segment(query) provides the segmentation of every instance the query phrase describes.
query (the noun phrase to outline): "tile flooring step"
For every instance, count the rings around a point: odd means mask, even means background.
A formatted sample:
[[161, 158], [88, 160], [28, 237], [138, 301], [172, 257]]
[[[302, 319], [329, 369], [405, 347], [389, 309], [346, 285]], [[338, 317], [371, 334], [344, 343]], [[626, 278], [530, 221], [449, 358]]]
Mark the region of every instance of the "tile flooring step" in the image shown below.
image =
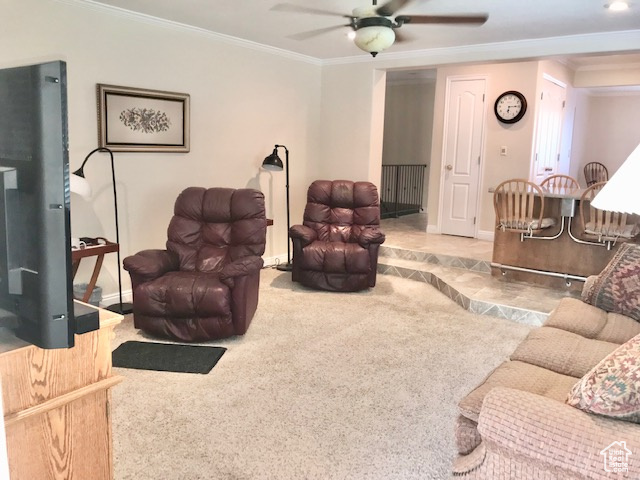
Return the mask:
[[481, 270], [464, 267], [449, 266], [457, 262], [447, 260], [445, 264], [422, 259], [416, 260], [386, 256], [380, 256], [378, 260], [378, 272], [382, 274], [393, 275], [427, 283], [435, 287], [462, 307], [474, 313], [499, 317], [534, 326], [542, 325], [551, 311], [562, 297], [571, 295], [567, 292], [561, 292], [537, 286], [514, 282], [509, 282], [496, 278]]
[[437, 253], [431, 253], [426, 251], [409, 249], [382, 245], [379, 251], [379, 256], [383, 257], [408, 260], [464, 269], [485, 273], [491, 273], [491, 261], [459, 256]]

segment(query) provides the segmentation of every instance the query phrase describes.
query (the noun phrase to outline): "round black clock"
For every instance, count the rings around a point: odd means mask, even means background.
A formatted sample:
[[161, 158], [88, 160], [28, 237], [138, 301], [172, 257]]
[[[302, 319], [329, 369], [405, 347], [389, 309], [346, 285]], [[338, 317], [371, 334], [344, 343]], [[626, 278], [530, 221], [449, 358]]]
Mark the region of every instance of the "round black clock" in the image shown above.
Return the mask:
[[500, 122], [510, 124], [515, 123], [522, 119], [526, 111], [527, 103], [524, 95], [516, 91], [507, 91], [498, 96], [494, 106], [494, 113]]

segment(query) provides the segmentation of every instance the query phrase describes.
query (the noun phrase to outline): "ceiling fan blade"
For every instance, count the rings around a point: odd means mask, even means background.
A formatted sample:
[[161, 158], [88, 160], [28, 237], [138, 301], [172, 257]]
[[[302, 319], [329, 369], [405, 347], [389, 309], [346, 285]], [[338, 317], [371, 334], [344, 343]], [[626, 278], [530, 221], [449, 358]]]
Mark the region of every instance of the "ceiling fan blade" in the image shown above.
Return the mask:
[[477, 14], [475, 15], [415, 15], [411, 16], [407, 15], [398, 16], [395, 18], [396, 22], [403, 24], [403, 23], [422, 24], [462, 24], [483, 25], [488, 19], [488, 15], [484, 14]]
[[393, 16], [395, 12], [402, 8], [408, 3], [412, 0], [390, 0], [375, 10], [377, 14], [383, 16]]
[[275, 11], [289, 12], [298, 13], [305, 13], [321, 15], [344, 17], [350, 18], [351, 16], [336, 12], [319, 9], [292, 4], [286, 3], [281, 3], [273, 6], [270, 10]]
[[351, 25], [336, 25], [327, 27], [304, 32], [297, 33], [286, 37], [287, 38], [295, 40], [305, 40], [326, 33], [339, 29], [341, 29], [345, 27], [349, 27]]

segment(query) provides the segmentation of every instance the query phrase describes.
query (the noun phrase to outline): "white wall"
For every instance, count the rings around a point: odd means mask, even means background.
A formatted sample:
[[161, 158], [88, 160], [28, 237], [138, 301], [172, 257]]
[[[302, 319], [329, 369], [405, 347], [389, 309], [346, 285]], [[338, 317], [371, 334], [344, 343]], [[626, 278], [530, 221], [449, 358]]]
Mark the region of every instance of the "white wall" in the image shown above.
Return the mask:
[[383, 155], [382, 162], [386, 165], [409, 164], [429, 164], [432, 141], [433, 117], [435, 90], [435, 80], [410, 83], [393, 83], [386, 86]]
[[572, 174], [584, 185], [583, 166], [593, 160], [607, 165], [610, 177], [640, 142], [640, 131], [637, 127], [640, 122], [640, 64], [627, 64], [622, 65], [604, 66], [600, 65], [578, 68], [574, 74], [573, 83], [576, 87], [575, 118], [575, 132], [572, 144]]
[[581, 106], [589, 114], [585, 114], [581, 126], [584, 130], [580, 132], [579, 138], [581, 142], [575, 146], [580, 153], [578, 167], [579, 180], [584, 184], [583, 168], [586, 163], [594, 161], [602, 163], [607, 167], [610, 176], [614, 173], [640, 143], [640, 93], [623, 95], [613, 93], [608, 95], [586, 95], [585, 100], [586, 105]]
[[[260, 165], [276, 143], [286, 145], [290, 151], [291, 219], [301, 219], [309, 177], [308, 167], [317, 160], [320, 108], [320, 67], [311, 63], [226, 42], [217, 37], [192, 30], [164, 25], [96, 8], [48, 0], [13, 0], [3, 2], [0, 42], [3, 46], [0, 68], [57, 59], [67, 61], [70, 152], [71, 170], [78, 168], [85, 155], [97, 146], [96, 84], [101, 83], [188, 93], [191, 97], [191, 152], [186, 154], [158, 153], [115, 153], [120, 211], [120, 234], [122, 258], [145, 248], [163, 248], [175, 198], [187, 185], [260, 188], [266, 195], [268, 217], [274, 218], [275, 225], [269, 228], [266, 258], [286, 252], [285, 174], [261, 171]], [[108, 156], [96, 153], [84, 169], [95, 194], [89, 203], [72, 196], [72, 230], [74, 236], [102, 236], [115, 239], [113, 204]], [[99, 283], [107, 295], [117, 291], [116, 255], [106, 255]], [[89, 274], [87, 267], [77, 274], [76, 281], [87, 281]], [[130, 289], [128, 274], [123, 272], [124, 290]]]
[[379, 186], [380, 179], [384, 123], [384, 112], [386, 81], [386, 72], [372, 68], [369, 63], [349, 65], [333, 65], [322, 67], [322, 104], [320, 133], [322, 158], [314, 170], [316, 178], [358, 180], [368, 180]]

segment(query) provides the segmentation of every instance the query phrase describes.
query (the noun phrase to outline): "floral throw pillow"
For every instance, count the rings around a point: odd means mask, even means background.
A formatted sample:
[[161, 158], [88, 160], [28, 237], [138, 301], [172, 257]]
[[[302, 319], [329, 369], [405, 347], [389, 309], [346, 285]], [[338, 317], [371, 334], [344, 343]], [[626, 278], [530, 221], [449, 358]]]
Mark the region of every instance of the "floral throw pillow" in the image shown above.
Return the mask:
[[640, 244], [624, 243], [619, 249], [602, 272], [594, 277], [589, 277], [582, 291], [582, 300], [605, 311], [619, 313], [640, 321]]
[[587, 412], [634, 422], [640, 424], [640, 335], [637, 335], [611, 353], [576, 383], [569, 394], [566, 403]]

